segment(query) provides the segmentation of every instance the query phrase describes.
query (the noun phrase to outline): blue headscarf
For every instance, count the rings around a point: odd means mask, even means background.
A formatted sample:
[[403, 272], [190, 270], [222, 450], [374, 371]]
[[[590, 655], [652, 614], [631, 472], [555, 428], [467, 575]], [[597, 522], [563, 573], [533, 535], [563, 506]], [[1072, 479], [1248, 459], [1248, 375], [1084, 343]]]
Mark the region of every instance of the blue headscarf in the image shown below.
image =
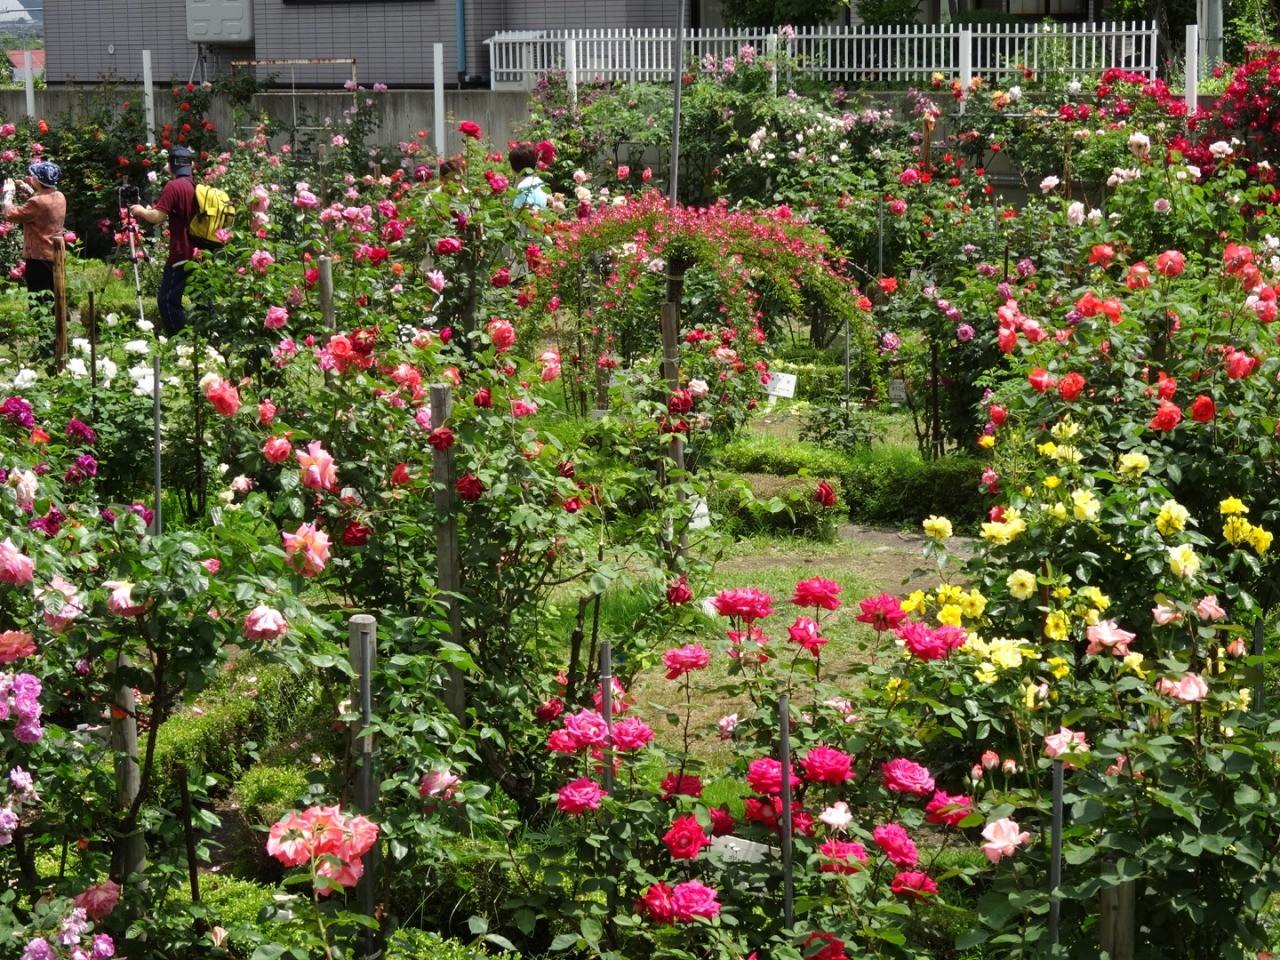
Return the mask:
[[46, 187], [55, 187], [60, 180], [61, 172], [58, 165], [50, 161], [37, 161], [29, 165], [28, 172], [37, 182]]

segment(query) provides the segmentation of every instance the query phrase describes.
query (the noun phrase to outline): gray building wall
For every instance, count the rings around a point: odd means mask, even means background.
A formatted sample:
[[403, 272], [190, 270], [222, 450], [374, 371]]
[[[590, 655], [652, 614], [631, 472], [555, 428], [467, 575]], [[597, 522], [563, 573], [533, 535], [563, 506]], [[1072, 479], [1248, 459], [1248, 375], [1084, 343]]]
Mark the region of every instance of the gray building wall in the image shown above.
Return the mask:
[[[464, 0], [464, 62], [458, 58], [457, 0], [357, 0], [353, 2], [284, 4], [283, 0], [253, 0], [253, 44], [205, 46], [206, 62], [197, 63], [198, 45], [187, 40], [186, 0], [45, 0], [46, 76], [49, 84], [96, 83], [107, 77], [138, 83], [142, 76], [142, 50], [151, 50], [153, 78], [160, 85], [197, 78], [229, 75], [232, 60], [355, 58], [360, 82], [429, 87], [433, 79], [432, 44], [444, 43], [445, 85], [454, 86], [465, 73], [477, 84], [487, 82], [489, 63], [485, 40], [503, 30], [554, 30], [588, 28], [669, 28], [674, 26], [676, 0]], [[304, 66], [259, 67], [259, 73], [274, 73], [280, 86], [339, 85], [351, 75], [346, 65]]]

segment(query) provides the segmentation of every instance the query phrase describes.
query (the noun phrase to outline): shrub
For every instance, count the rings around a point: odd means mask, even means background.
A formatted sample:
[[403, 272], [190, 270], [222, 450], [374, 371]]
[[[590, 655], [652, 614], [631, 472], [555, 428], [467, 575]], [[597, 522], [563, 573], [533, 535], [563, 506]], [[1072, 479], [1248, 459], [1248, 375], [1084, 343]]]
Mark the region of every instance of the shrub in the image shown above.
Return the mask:
[[842, 493], [852, 519], [869, 523], [917, 524], [930, 514], [944, 513], [960, 524], [977, 524], [985, 508], [978, 492], [979, 478], [983, 469], [982, 463], [974, 458], [958, 455], [948, 456], [932, 461], [922, 460], [917, 452], [908, 448], [882, 446], [859, 451], [849, 459], [848, 467], [841, 474]]
[[[385, 955], [386, 960], [418, 960], [428, 956], [435, 960], [477, 960], [490, 956], [484, 949], [463, 944], [454, 939], [443, 939], [438, 934], [415, 928], [406, 927], [398, 930], [389, 938]], [[520, 953], [506, 953], [502, 955], [511, 960], [519, 960]]]
[[830, 540], [834, 534], [835, 511], [821, 506], [814, 497], [816, 478], [796, 477], [780, 477], [767, 474], [748, 474], [743, 476], [743, 482], [714, 488], [710, 500], [711, 511], [723, 517], [726, 532], [737, 537], [763, 533], [788, 534], [810, 537], [820, 540]]

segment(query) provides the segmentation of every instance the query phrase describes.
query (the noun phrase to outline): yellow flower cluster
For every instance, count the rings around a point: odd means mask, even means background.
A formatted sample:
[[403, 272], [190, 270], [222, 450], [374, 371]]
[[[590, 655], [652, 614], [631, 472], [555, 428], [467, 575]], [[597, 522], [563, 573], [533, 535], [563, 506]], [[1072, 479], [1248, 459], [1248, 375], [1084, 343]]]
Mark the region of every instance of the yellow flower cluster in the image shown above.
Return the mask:
[[1073, 439], [1079, 435], [1080, 429], [1079, 425], [1074, 422], [1069, 414], [1060, 421], [1054, 424], [1050, 431], [1052, 436], [1057, 440], [1061, 441], [1065, 441]]
[[931, 595], [919, 590], [913, 592], [902, 604], [902, 609], [907, 612], [923, 615], [933, 606], [937, 609], [936, 618], [939, 624], [961, 627], [965, 620], [973, 621], [982, 617], [987, 604], [985, 596], [975, 588], [966, 591], [957, 585], [942, 584]]
[[963, 648], [981, 660], [975, 673], [975, 678], [981, 683], [987, 684], [997, 681], [1000, 672], [1017, 669], [1027, 660], [1039, 659], [1039, 653], [1034, 647], [1022, 640], [1001, 637], [986, 641], [972, 634]]
[[1077, 490], [1072, 492], [1071, 496], [1073, 507], [1073, 516], [1075, 520], [1090, 521], [1096, 520], [1100, 511], [1101, 503], [1091, 490]]
[[1017, 569], [1007, 577], [1006, 584], [1011, 594], [1015, 599], [1022, 600], [1028, 599], [1036, 592], [1037, 580], [1034, 574], [1024, 569]]
[[1036, 446], [1037, 452], [1049, 459], [1061, 465], [1078, 463], [1082, 461], [1083, 455], [1076, 446], [1066, 444], [1060, 445], [1050, 440]]
[[1060, 657], [1052, 657], [1047, 662], [1051, 673], [1055, 679], [1063, 679], [1070, 675], [1071, 671], [1070, 663], [1064, 658]]
[[1135, 651], [1125, 655], [1122, 661], [1125, 667], [1130, 670], [1141, 679], [1145, 679], [1147, 673], [1141, 668], [1145, 657], [1140, 653]]
[[1269, 549], [1273, 540], [1273, 535], [1264, 529], [1254, 525], [1244, 518], [1249, 509], [1237, 498], [1231, 497], [1220, 502], [1220, 511], [1225, 518], [1223, 528], [1223, 536], [1232, 546], [1248, 545], [1261, 555]]
[[1070, 617], [1064, 610], [1053, 610], [1046, 616], [1044, 628], [1044, 636], [1050, 640], [1059, 641], [1065, 640], [1070, 630]]
[[1021, 516], [1020, 511], [1013, 509], [1005, 510], [1004, 520], [983, 523], [981, 529], [980, 536], [998, 546], [1007, 545], [1020, 534], [1026, 531], [1027, 525]]
[[1156, 520], [1156, 526], [1159, 533], [1164, 536], [1170, 536], [1183, 530], [1190, 515], [1188, 510], [1171, 498], [1163, 503]]

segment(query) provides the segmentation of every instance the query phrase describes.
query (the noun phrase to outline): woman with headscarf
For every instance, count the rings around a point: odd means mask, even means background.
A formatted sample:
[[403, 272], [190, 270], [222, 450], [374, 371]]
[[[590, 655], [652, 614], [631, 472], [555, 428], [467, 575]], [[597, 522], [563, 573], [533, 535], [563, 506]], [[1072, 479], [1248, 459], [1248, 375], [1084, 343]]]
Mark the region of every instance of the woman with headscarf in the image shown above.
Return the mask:
[[28, 177], [19, 184], [28, 197], [21, 206], [14, 207], [14, 183], [6, 180], [3, 191], [3, 203], [0, 211], [7, 220], [22, 224], [24, 229], [25, 282], [30, 293], [54, 290], [53, 261], [53, 240], [63, 234], [66, 211], [66, 198], [57, 188], [61, 173], [59, 165], [47, 160], [39, 160], [28, 167]]

